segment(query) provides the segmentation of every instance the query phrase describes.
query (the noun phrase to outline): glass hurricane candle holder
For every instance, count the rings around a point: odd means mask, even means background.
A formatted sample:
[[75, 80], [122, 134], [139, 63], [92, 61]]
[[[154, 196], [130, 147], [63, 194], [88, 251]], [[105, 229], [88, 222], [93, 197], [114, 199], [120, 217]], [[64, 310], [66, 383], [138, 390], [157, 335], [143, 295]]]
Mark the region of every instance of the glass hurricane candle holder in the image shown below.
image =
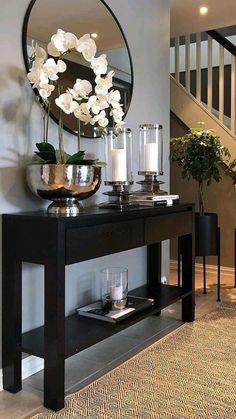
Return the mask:
[[132, 133], [131, 129], [127, 128], [123, 128], [117, 136], [114, 134], [114, 130], [110, 128], [107, 133], [105, 137], [105, 156], [107, 165], [105, 171], [105, 184], [116, 183], [132, 183], [133, 179], [132, 166]]
[[139, 169], [138, 174], [144, 176], [144, 179], [136, 182], [141, 185], [141, 190], [134, 192], [132, 200], [140, 205], [156, 201], [158, 196], [167, 195], [167, 192], [160, 189], [160, 185], [164, 183], [157, 178], [157, 176], [163, 175], [163, 127], [159, 124], [143, 124], [139, 126]]
[[125, 206], [134, 205], [130, 203], [130, 187], [133, 183], [132, 157], [132, 131], [128, 128], [123, 128], [117, 136], [111, 127], [105, 135], [105, 160], [107, 165], [105, 169], [105, 179], [104, 184], [107, 186], [112, 186], [112, 190], [104, 193], [105, 195], [109, 196], [109, 201], [105, 203], [100, 204], [100, 208], [114, 208], [121, 209]]
[[110, 309], [121, 309], [125, 308], [127, 304], [128, 284], [128, 269], [123, 267], [112, 267], [110, 268], [106, 268], [101, 270], [102, 283], [101, 287], [102, 297], [102, 302], [104, 308], [110, 305]]
[[139, 174], [145, 174], [163, 175], [163, 129], [162, 125], [158, 124], [144, 124], [139, 126]]

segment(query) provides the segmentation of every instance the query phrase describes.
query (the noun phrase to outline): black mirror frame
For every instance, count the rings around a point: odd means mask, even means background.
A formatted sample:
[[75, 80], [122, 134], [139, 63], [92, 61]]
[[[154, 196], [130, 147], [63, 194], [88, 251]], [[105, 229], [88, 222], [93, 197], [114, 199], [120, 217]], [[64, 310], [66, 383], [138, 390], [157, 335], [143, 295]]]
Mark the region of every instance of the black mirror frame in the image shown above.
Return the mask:
[[[22, 34], [22, 42], [23, 56], [26, 69], [28, 74], [29, 68], [27, 49], [27, 29], [31, 11], [33, 7], [37, 0], [31, 0], [29, 5], [26, 11], [23, 23]], [[131, 73], [131, 81], [130, 96], [130, 100], [128, 106], [126, 110], [123, 119], [127, 115], [130, 105], [132, 99], [134, 79], [133, 66], [131, 55], [127, 40], [124, 33], [122, 28], [114, 13], [110, 8], [105, 2], [104, 0], [99, 0], [108, 10], [114, 19], [118, 26], [120, 30], [124, 40], [128, 53], [130, 63]], [[44, 106], [40, 96], [36, 88], [33, 89], [36, 96], [38, 96], [40, 104]], [[62, 127], [68, 132], [74, 135], [78, 135], [75, 132], [66, 126]], [[51, 111], [49, 116], [58, 124], [58, 120]], [[81, 137], [87, 138], [91, 138], [91, 136], [81, 135]]]

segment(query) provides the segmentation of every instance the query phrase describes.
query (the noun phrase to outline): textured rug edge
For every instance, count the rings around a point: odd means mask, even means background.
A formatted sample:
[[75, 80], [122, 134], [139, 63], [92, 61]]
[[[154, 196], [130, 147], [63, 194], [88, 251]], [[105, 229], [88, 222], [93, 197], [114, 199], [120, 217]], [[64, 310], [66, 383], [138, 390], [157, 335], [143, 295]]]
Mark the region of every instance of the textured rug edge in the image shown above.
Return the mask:
[[[179, 334], [184, 328], [192, 327], [193, 324], [206, 318], [210, 316], [215, 312], [217, 312], [221, 309], [235, 309], [236, 305], [235, 302], [220, 302], [216, 307], [212, 308], [212, 310], [206, 313], [194, 321], [192, 322], [186, 322], [176, 328], [148, 346], [142, 349], [134, 355], [129, 358], [125, 361], [113, 368], [109, 371], [92, 381], [88, 384], [76, 391], [67, 395], [64, 400], [66, 401], [78, 394], [82, 391], [86, 391], [90, 386], [95, 384], [102, 378], [108, 377], [116, 371], [122, 365], [124, 366], [132, 360], [134, 360], [140, 356], [144, 352], [152, 350], [153, 347], [157, 346], [161, 343], [175, 335]], [[23, 419], [42, 419], [47, 416], [43, 415], [63, 414], [67, 407], [64, 408], [57, 412], [47, 409], [44, 412], [42, 407], [34, 412], [32, 416], [28, 416]]]

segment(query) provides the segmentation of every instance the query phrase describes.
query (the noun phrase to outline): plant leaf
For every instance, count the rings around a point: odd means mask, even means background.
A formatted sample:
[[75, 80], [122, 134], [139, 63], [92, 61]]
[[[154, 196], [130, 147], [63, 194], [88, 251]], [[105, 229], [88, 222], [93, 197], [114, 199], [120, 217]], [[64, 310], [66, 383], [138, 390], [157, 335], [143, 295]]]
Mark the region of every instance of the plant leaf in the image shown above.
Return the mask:
[[49, 143], [45, 142], [40, 142], [42, 143], [36, 143], [36, 146], [38, 150], [44, 152], [48, 151], [55, 152], [55, 149], [53, 145]]
[[84, 159], [85, 151], [80, 151], [70, 156], [69, 157], [66, 162], [68, 164], [80, 164], [84, 162]]
[[56, 154], [55, 149], [50, 143], [42, 142], [40, 143], [36, 143], [36, 146], [39, 151], [36, 151], [35, 154], [46, 163], [51, 164], [55, 164], [56, 162]]
[[95, 167], [99, 167], [103, 168], [107, 166], [107, 163], [102, 161], [99, 161], [98, 159], [94, 161], [93, 166]]

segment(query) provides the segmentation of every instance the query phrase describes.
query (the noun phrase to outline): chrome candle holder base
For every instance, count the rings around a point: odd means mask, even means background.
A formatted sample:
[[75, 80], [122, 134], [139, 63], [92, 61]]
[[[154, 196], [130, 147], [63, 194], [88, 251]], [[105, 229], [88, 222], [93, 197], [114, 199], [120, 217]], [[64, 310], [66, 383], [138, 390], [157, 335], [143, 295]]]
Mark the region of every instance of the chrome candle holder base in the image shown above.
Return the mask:
[[163, 175], [163, 172], [138, 172], [139, 175], [144, 175], [144, 180], [139, 181], [136, 183], [141, 185], [141, 190], [139, 191], [134, 192], [134, 195], [136, 198], [140, 196], [142, 200], [146, 197], [149, 199], [153, 196], [154, 197], [158, 195], [167, 195], [168, 193], [160, 188], [160, 185], [164, 184], [164, 182], [157, 179], [158, 174], [159, 175]]
[[170, 206], [179, 203], [179, 195], [170, 195], [165, 191], [160, 189], [160, 187], [164, 182], [158, 180], [156, 176], [161, 174], [159, 173], [143, 172], [138, 172], [138, 174], [145, 174], [145, 179], [136, 183], [141, 184], [141, 190], [133, 193], [132, 197], [132, 201], [141, 206]]
[[107, 185], [112, 186], [113, 190], [105, 192], [103, 194], [108, 196], [109, 197], [108, 201], [100, 204], [99, 207], [105, 209], [117, 209], [121, 210], [127, 207], [135, 206], [138, 205], [134, 202], [132, 202], [131, 198], [133, 194], [129, 189], [133, 182], [111, 182], [105, 181], [104, 184]]

